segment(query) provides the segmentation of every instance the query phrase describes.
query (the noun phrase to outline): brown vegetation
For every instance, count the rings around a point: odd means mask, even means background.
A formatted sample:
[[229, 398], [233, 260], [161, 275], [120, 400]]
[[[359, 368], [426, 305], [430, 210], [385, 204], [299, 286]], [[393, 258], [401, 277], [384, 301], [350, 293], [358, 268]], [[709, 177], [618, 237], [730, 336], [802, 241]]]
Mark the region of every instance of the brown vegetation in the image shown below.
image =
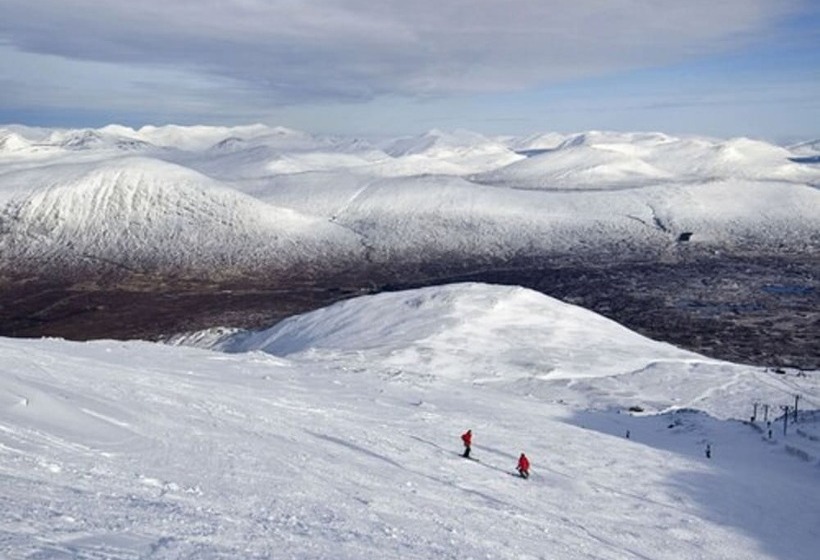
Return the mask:
[[521, 285], [598, 312], [652, 338], [718, 358], [765, 366], [790, 366], [812, 369], [820, 368], [820, 291], [816, 285], [820, 265], [787, 258], [704, 258], [672, 263], [657, 262], [623, 263], [606, 266], [531, 258], [512, 263], [481, 264], [479, 269], [466, 264], [436, 263], [423, 267], [362, 270], [318, 279], [315, 270], [302, 277], [297, 271], [224, 282], [136, 275], [103, 282], [93, 278], [10, 278], [0, 281], [0, 335], [23, 337], [55, 336], [78, 340], [102, 338], [131, 339], [157, 339], [170, 334], [220, 326], [259, 328], [271, 326], [283, 318], [366, 293], [464, 281], [474, 281]]

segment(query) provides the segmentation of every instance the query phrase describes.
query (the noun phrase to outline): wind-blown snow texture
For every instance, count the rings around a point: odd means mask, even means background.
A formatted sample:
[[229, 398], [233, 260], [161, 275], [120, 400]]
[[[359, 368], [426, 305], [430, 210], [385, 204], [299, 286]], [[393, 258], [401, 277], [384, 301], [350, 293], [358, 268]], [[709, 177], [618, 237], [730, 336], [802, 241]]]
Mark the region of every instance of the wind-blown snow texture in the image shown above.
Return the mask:
[[257, 125], [244, 127], [147, 127], [137, 130], [115, 125], [96, 130], [46, 130], [12, 126], [0, 129], [0, 250], [5, 268], [50, 264], [60, 266], [99, 262], [116, 263], [128, 269], [169, 271], [179, 269], [196, 274], [229, 275], [283, 268], [306, 262], [420, 262], [456, 254], [465, 259], [507, 259], [518, 256], [613, 252], [621, 256], [662, 254], [674, 247], [682, 233], [691, 233], [688, 245], [710, 251], [816, 251], [820, 226], [820, 171], [810, 142], [788, 149], [746, 139], [677, 138], [661, 134], [591, 132], [566, 136], [551, 134], [520, 138], [487, 138], [474, 133], [433, 131], [419, 137], [398, 139], [378, 145], [351, 138], [316, 137], [303, 132]]
[[[806, 412], [784, 437], [778, 423], [771, 439], [746, 423], [754, 402], [771, 404], [770, 419], [798, 393], [803, 409], [820, 409], [820, 381], [816, 372], [783, 374], [712, 360], [649, 340], [591, 313], [521, 288], [466, 284], [364, 297], [301, 316], [261, 332], [211, 331], [180, 337], [176, 342], [228, 351], [137, 342], [0, 339], [0, 556], [11, 558], [539, 558], [555, 560], [605, 559], [815, 559], [820, 535], [818, 416]], [[518, 453], [525, 451], [534, 465], [528, 481], [511, 476]], [[459, 433], [473, 428], [475, 462], [461, 459]], [[626, 408], [638, 406], [646, 412], [629, 415]]]

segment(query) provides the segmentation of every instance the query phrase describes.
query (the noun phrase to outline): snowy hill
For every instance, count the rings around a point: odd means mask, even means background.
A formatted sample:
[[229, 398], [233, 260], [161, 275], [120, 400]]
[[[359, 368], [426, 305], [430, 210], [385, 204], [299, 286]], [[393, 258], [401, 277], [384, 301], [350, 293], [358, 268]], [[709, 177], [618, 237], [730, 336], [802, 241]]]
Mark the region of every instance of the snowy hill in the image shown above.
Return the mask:
[[345, 260], [358, 246], [358, 240], [347, 231], [326, 221], [262, 203], [187, 168], [154, 159], [129, 157], [88, 164], [66, 164], [50, 167], [46, 172], [38, 168], [6, 174], [6, 185], [16, 187], [3, 193], [7, 198], [5, 228], [0, 243], [8, 260], [52, 265], [87, 260], [114, 263], [119, 267], [183, 272], [210, 269], [229, 276], [253, 269], [260, 261], [286, 267], [303, 260], [303, 252], [315, 258], [330, 253]]
[[[639, 369], [646, 365], [647, 355], [658, 361], [692, 359], [695, 355], [644, 338], [611, 321], [584, 309], [563, 303], [533, 291], [515, 287], [490, 287], [478, 284], [456, 284], [404, 293], [384, 293], [339, 303], [328, 308], [286, 320], [269, 331], [234, 335], [218, 345], [220, 349], [231, 352], [259, 350], [282, 356], [319, 351], [376, 353], [375, 360], [401, 367], [410, 363], [422, 375], [434, 376], [437, 372], [453, 370], [456, 363], [464, 366], [472, 381], [515, 380], [521, 377], [543, 379], [581, 378], [593, 375], [610, 375], [632, 365]], [[583, 340], [602, 351], [599, 355], [577, 356], [574, 340]], [[503, 372], [496, 370], [499, 358], [507, 363]], [[397, 310], [380, 316], [379, 309]], [[375, 317], [373, 321], [361, 322], [362, 316]], [[613, 354], [618, 356], [617, 365], [611, 362]]]
[[[722, 418], [745, 418], [749, 403], [739, 400], [737, 409], [723, 401], [728, 393], [748, 394], [752, 385], [760, 398], [776, 399], [782, 390], [761, 385], [748, 368], [710, 359], [639, 335], [600, 315], [524, 288], [478, 284], [455, 284], [446, 286], [360, 297], [283, 321], [269, 330], [206, 332], [177, 336], [175, 344], [187, 344], [231, 353], [259, 351], [288, 358], [320, 360], [327, 356], [336, 361], [341, 355], [358, 362], [377, 363], [411, 377], [434, 379], [455, 375], [457, 381], [503, 388], [510, 392], [541, 396], [552, 402], [572, 402], [585, 408], [625, 407], [636, 403], [657, 413], [673, 408], [695, 408]], [[579, 392], [566, 386], [586, 386], [588, 390]]]
[[[0, 339], [0, 511], [4, 520], [0, 555], [10, 558], [548, 558], [558, 560], [649, 558], [813, 560], [816, 555], [820, 493], [816, 482], [819, 445], [796, 432], [763, 434], [736, 419], [748, 420], [753, 402], [782, 405], [800, 392], [804, 408], [820, 408], [820, 380], [815, 372], [782, 374], [711, 360], [650, 341], [588, 312], [522, 289], [469, 284], [359, 298], [299, 317], [260, 333], [196, 335], [187, 340], [215, 339], [234, 353], [139, 342]], [[458, 435], [469, 427], [474, 431], [474, 462], [461, 459]], [[532, 459], [532, 477], [525, 481], [510, 475], [522, 450]], [[811, 435], [812, 416], [804, 415], [802, 426]], [[626, 408], [638, 406], [647, 412], [629, 414]]]
[[[675, 138], [664, 134], [591, 132], [565, 136], [544, 134], [521, 138], [492, 139], [466, 131], [432, 131], [419, 137], [398, 139], [377, 146], [358, 139], [323, 137], [279, 127], [144, 127], [138, 130], [114, 125], [99, 129], [59, 130], [10, 127], [0, 130], [0, 247], [4, 248], [0, 267], [13, 271], [25, 257], [26, 266], [51, 265], [59, 252], [63, 266], [88, 269], [88, 262], [113, 260], [151, 268], [156, 262], [191, 267], [207, 275], [216, 261], [252, 271], [273, 271], [293, 261], [293, 254], [317, 266], [338, 251], [341, 261], [353, 255], [362, 263], [419, 262], [457, 257], [464, 262], [504, 261], [514, 256], [572, 255], [578, 258], [607, 254], [626, 258], [669, 253], [682, 233], [689, 233], [690, 247], [709, 255], [715, 251], [814, 252], [820, 227], [820, 167], [796, 158], [793, 151], [749, 139]], [[207, 195], [193, 184], [208, 184]], [[181, 247], [193, 257], [181, 258]]]
[[14, 152], [20, 152], [28, 149], [31, 145], [29, 141], [21, 135], [6, 129], [0, 137], [0, 150], [5, 153]]

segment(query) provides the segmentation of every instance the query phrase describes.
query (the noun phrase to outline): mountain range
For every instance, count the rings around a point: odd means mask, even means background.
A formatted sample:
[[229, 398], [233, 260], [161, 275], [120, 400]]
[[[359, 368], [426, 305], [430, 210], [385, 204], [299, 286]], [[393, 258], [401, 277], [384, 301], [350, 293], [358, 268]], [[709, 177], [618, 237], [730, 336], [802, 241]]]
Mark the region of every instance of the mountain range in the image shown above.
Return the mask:
[[460, 260], [501, 261], [520, 256], [609, 252], [615, 258], [672, 254], [684, 234], [689, 246], [704, 251], [738, 251], [803, 252], [816, 250], [820, 228], [820, 168], [800, 161], [809, 143], [794, 151], [750, 139], [677, 138], [661, 134], [587, 132], [564, 137], [488, 138], [475, 133], [432, 131], [424, 135], [374, 144], [363, 140], [319, 137], [283, 128], [148, 127], [138, 130], [111, 126], [97, 130], [39, 130], [16, 127], [0, 128], [0, 242], [3, 272], [58, 266], [60, 270], [87, 270], [89, 263], [109, 263], [129, 269], [215, 278], [274, 272], [297, 264], [421, 262], [457, 255]]

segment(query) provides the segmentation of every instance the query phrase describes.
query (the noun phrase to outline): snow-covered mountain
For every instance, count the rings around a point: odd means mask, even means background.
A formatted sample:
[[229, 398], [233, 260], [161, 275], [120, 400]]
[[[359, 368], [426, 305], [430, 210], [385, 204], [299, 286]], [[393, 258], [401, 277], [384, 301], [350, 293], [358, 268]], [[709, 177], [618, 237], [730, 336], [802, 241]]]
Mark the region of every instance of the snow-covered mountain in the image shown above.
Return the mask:
[[133, 157], [104, 158], [101, 162], [53, 164], [46, 169], [36, 167], [15, 173], [6, 181], [4, 228], [3, 243], [5, 259], [34, 271], [41, 265], [72, 267], [78, 263], [115, 265], [125, 270], [149, 268], [158, 271], [196, 274], [199, 270], [208, 269], [215, 276], [238, 276], [252, 270], [272, 266], [286, 268], [307, 260], [327, 262], [328, 253], [335, 259], [348, 260], [358, 251], [359, 243], [354, 233], [324, 220], [261, 202], [190, 169], [155, 158]]
[[318, 262], [338, 253], [341, 260], [364, 263], [419, 262], [456, 256], [465, 261], [503, 260], [522, 255], [653, 255], [670, 251], [684, 232], [693, 251], [816, 252], [820, 227], [820, 168], [797, 152], [749, 139], [677, 138], [662, 134], [592, 132], [570, 135], [541, 134], [523, 138], [492, 139], [474, 133], [433, 131], [423, 136], [373, 144], [358, 139], [322, 137], [279, 127], [145, 127], [138, 130], [114, 125], [99, 129], [57, 130], [11, 126], [0, 130], [0, 268], [15, 271], [23, 258], [30, 269], [60, 261], [60, 267], [84, 267], [97, 260], [150, 269], [179, 266], [208, 276], [216, 263], [230, 263], [236, 270], [271, 271], [295, 262]]
[[[521, 288], [465, 284], [356, 298], [256, 332], [209, 331], [178, 338], [177, 345], [135, 342], [0, 339], [0, 514], [3, 520], [0, 556], [11, 558], [403, 558], [698, 559], [814, 560], [817, 552], [820, 489], [818, 485], [820, 382], [817, 372], [772, 371], [713, 360], [646, 339], [594, 314]], [[800, 422], [781, 428], [780, 405], [790, 404], [800, 394]], [[511, 475], [522, 451], [532, 460], [532, 476], [526, 481]], [[461, 458], [460, 433], [473, 429], [473, 462]], [[774, 425], [770, 436], [764, 418], [764, 406]]]

